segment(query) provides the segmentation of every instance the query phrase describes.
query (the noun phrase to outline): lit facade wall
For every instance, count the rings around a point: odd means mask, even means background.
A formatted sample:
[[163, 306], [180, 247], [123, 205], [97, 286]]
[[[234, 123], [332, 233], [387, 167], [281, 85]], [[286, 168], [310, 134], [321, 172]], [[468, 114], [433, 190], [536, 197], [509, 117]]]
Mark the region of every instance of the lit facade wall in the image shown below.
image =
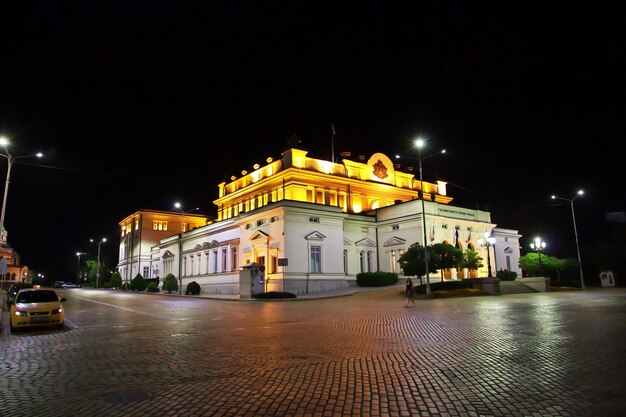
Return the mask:
[[[203, 293], [237, 294], [239, 289], [239, 267], [254, 262], [265, 266], [267, 291], [289, 291], [297, 294], [327, 291], [356, 284], [356, 275], [361, 272], [378, 271], [402, 273], [398, 265], [399, 257], [415, 242], [423, 243], [422, 204], [417, 198], [419, 183], [412, 174], [398, 172], [384, 154], [375, 154], [368, 160], [357, 162], [344, 159], [340, 164], [308, 158], [305, 151], [292, 149], [283, 153], [282, 158], [230, 182], [219, 184], [219, 198], [213, 202], [218, 206], [218, 221], [185, 233], [182, 243], [177, 229], [172, 236], [159, 239], [159, 233], [145, 232], [141, 238], [151, 240], [141, 244], [153, 274], [182, 276], [183, 288], [193, 280], [201, 285]], [[478, 251], [485, 266], [479, 271], [444, 271], [442, 275], [445, 280], [487, 275], [486, 252], [477, 242], [484, 232], [493, 230], [496, 225], [491, 222], [490, 213], [451, 206], [444, 182], [424, 183], [427, 245], [446, 242], [465, 250], [469, 248]], [[516, 231], [506, 234], [510, 248], [515, 248]], [[168, 212], [174, 225], [180, 214]], [[122, 266], [133, 267], [132, 262], [126, 262], [120, 256]], [[288, 266], [278, 266], [278, 259], [287, 260]], [[500, 262], [492, 255], [492, 270]]]

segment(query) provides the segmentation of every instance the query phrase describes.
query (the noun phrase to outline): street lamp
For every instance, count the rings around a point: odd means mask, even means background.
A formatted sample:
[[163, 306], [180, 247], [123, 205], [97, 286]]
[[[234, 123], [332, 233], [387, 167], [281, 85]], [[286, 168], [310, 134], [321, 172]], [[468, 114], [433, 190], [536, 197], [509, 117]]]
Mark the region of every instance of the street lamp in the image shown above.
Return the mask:
[[[429, 278], [429, 264], [428, 266], [429, 256], [427, 246], [427, 238], [425, 214], [424, 192], [422, 166], [422, 160], [441, 154], [446, 153], [445, 149], [438, 153], [431, 154], [423, 157], [422, 154], [422, 148], [426, 145], [425, 140], [421, 138], [417, 138], [414, 143], [418, 150], [419, 174], [421, 198], [423, 237], [425, 271], [426, 281], [426, 295], [431, 297], [431, 290]], [[401, 158], [398, 154], [396, 158]]]
[[541, 275], [542, 271], [541, 256], [540, 251], [546, 247], [546, 242], [542, 241], [540, 237], [535, 237], [534, 242], [530, 243], [530, 245], [531, 249], [536, 250], [539, 258], [539, 272]]
[[87, 253], [83, 252], [76, 252], [77, 260], [77, 285], [80, 285], [80, 259], [81, 255], [87, 255]]
[[[99, 283], [100, 271], [100, 245], [108, 240], [106, 238], [102, 238], [99, 242], [97, 242], [98, 247], [97, 260], [96, 279], [96, 283], [95, 288], [97, 288]], [[90, 242], [95, 243], [97, 243], [92, 239], [90, 239]]]
[[186, 211], [182, 209], [182, 204], [176, 201], [174, 207], [181, 212], [182, 219], [181, 222], [181, 232], [179, 240], [179, 295], [182, 295], [182, 260], [183, 244], [182, 240], [183, 238], [183, 234], [185, 231], [185, 224], [184, 217], [186, 213], [189, 213], [194, 211], [199, 210], [199, 207]]
[[487, 249], [488, 272], [488, 277], [492, 279], [492, 271], [490, 257], [490, 247], [492, 247], [495, 243], [496, 239], [488, 232], [484, 232], [484, 239], [479, 237], [478, 242], [479, 244]]
[[576, 198], [584, 194], [584, 190], [579, 190], [576, 195], [570, 199], [562, 198], [555, 195], [550, 196], [553, 199], [557, 199], [566, 201], [570, 202], [571, 208], [573, 225], [575, 237], [577, 253], [579, 265], [580, 278], [581, 290], [585, 290], [585, 286], [583, 276], [583, 272], [581, 259], [579, 247], [579, 242], [577, 232], [575, 216], [574, 211], [574, 205], [573, 203]]
[[8, 163], [6, 178], [3, 201], [0, 216], [0, 240], [4, 242], [5, 241], [4, 236], [5, 236], [2, 232], [4, 228], [4, 223], [9, 184], [10, 184], [10, 177], [12, 165], [16, 160], [31, 157], [36, 157], [40, 158], [44, 156], [41, 152], [34, 154], [15, 157], [10, 153], [8, 148], [9, 142], [6, 137], [0, 137], [0, 145], [3, 146], [6, 153], [0, 153], [0, 157], [1, 156], [7, 159]]

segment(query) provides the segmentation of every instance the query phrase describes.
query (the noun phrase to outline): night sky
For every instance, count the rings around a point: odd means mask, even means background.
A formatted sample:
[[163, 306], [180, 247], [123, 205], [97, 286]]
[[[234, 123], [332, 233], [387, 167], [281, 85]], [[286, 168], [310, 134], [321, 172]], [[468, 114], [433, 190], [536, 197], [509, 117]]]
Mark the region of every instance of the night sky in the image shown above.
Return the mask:
[[[41, 1], [5, 2], [0, 11], [0, 134], [9, 137], [13, 156], [44, 152], [45, 160], [27, 159], [13, 165], [5, 222], [10, 242], [30, 268], [55, 280], [72, 279], [76, 273], [76, 251], [97, 252], [88, 239], [108, 238], [101, 257], [111, 267], [117, 263], [120, 220], [139, 209], [171, 210], [176, 200], [188, 208], [200, 206], [205, 214], [216, 215], [217, 184], [271, 156], [277, 159], [294, 133], [313, 157], [331, 159], [331, 123], [335, 125], [334, 152], [402, 154], [416, 156], [410, 141], [421, 134], [434, 152], [445, 147], [448, 154], [424, 161], [424, 180], [445, 179], [454, 205], [490, 211], [497, 226], [520, 230], [524, 255], [531, 237], [539, 235], [548, 242], [547, 255], [576, 258], [570, 205], [557, 205], [549, 198], [553, 192], [570, 199], [580, 187], [587, 193], [574, 202], [582, 249], [603, 236], [606, 212], [626, 211], [622, 143], [625, 136], [625, 15], [623, 6], [608, 7], [609, 2], [308, 2], [152, 2]], [[1, 182], [6, 178], [6, 160], [0, 160]]]

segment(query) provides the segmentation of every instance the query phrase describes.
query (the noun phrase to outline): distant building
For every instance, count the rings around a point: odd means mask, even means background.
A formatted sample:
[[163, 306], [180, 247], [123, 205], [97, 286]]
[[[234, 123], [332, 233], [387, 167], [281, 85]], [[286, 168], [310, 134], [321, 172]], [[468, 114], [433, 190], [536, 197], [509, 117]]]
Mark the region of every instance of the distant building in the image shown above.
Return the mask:
[[[387, 271], [401, 273], [398, 262], [401, 255], [415, 242], [423, 243], [422, 203], [419, 199], [420, 181], [411, 173], [401, 172], [386, 154], [378, 153], [355, 161], [346, 158], [338, 163], [308, 157], [306, 151], [291, 148], [283, 152], [280, 160], [267, 159], [267, 164], [218, 185], [219, 197], [213, 202], [217, 207], [217, 219], [201, 227], [185, 232], [182, 239], [179, 233], [152, 234], [150, 242], [139, 244], [147, 235], [135, 234], [134, 239], [124, 238], [126, 228], [133, 224], [130, 216], [121, 222], [120, 269], [133, 263], [128, 259], [140, 259], [139, 264], [162, 277], [168, 273], [183, 277], [183, 286], [192, 281], [199, 282], [204, 293], [238, 293], [239, 275], [238, 268], [252, 262], [264, 265], [268, 291], [287, 291], [295, 293], [320, 292], [356, 285], [356, 275], [361, 272]], [[519, 234], [514, 230], [496, 228], [487, 212], [451, 206], [452, 197], [448, 196], [445, 182], [430, 183], [423, 181], [427, 244], [448, 243], [464, 251], [468, 248], [479, 252], [485, 266], [479, 270], [444, 270], [431, 275], [431, 282], [469, 277], [487, 277], [487, 250], [477, 242], [487, 232], [497, 238], [490, 257], [494, 274], [497, 269], [509, 269], [521, 273], [519, 266]], [[128, 247], [142, 247], [141, 254], [129, 255]], [[167, 215], [181, 217], [179, 213], [149, 211], [154, 215]]]
[[2, 237], [5, 239], [0, 242], [0, 259], [5, 260], [7, 265], [6, 274], [1, 277], [2, 283], [1, 287], [3, 288], [7, 286], [15, 283], [28, 282], [32, 282], [32, 272], [31, 274], [27, 265], [20, 265], [20, 254], [10, 246], [6, 240], [7, 232], [3, 229]]

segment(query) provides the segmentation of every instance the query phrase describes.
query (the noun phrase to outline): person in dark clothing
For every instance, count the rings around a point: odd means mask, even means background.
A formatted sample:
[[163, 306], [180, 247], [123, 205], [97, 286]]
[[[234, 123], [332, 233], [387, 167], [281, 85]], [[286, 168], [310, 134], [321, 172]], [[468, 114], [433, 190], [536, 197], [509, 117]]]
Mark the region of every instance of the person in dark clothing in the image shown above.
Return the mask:
[[413, 308], [415, 306], [414, 297], [415, 289], [413, 285], [412, 280], [409, 278], [406, 279], [406, 284], [405, 293], [407, 298], [406, 302], [405, 307], [409, 307], [409, 303], [412, 303]]

